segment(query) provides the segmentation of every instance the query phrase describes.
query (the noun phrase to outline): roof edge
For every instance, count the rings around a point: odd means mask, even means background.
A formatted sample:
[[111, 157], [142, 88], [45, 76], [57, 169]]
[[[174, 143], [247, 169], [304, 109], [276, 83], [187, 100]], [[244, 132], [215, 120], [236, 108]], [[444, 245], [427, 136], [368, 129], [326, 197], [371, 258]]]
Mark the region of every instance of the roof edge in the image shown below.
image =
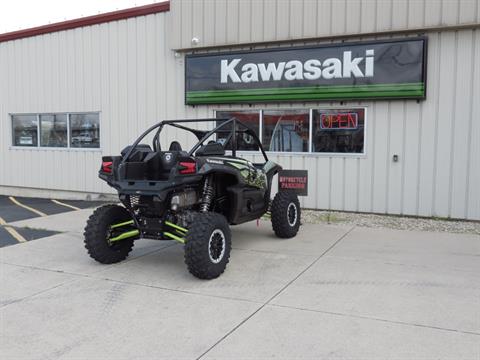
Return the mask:
[[157, 3], [115, 11], [69, 20], [40, 26], [6, 33], [0, 35], [0, 42], [2, 42], [24, 38], [55, 32], [72, 29], [80, 27], [93, 25], [135, 17], [142, 16], [162, 12], [166, 12], [170, 10], [170, 1], [164, 1], [166, 2]]

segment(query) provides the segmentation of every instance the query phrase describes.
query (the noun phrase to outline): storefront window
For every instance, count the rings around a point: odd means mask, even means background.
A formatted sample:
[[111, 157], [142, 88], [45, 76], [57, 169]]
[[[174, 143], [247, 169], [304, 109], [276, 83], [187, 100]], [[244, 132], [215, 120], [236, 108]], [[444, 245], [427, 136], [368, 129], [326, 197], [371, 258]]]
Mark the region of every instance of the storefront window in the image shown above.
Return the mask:
[[363, 153], [364, 149], [365, 108], [358, 108], [356, 109], [319, 109], [313, 111], [312, 138], [312, 151], [323, 153]]
[[309, 110], [271, 110], [263, 112], [263, 146], [267, 151], [290, 152], [308, 152], [309, 136]]
[[47, 114], [45, 115], [40, 115], [40, 145], [43, 147], [67, 147], [68, 143], [67, 136], [67, 114]]
[[[12, 123], [12, 142], [13, 146], [26, 147], [39, 147], [74, 148], [100, 148], [99, 140], [100, 136], [99, 113], [78, 113], [74, 114], [62, 113], [59, 114], [39, 114], [19, 115], [15, 114], [11, 115]], [[69, 135], [70, 131], [70, 144], [68, 140]]]
[[99, 137], [100, 133], [99, 124], [99, 114], [70, 114], [70, 146], [76, 148], [99, 148]]
[[[248, 126], [259, 136], [259, 125], [260, 115], [258, 111], [254, 112], [250, 111], [216, 111], [216, 118], [230, 118], [235, 117], [235, 118]], [[259, 148], [251, 135], [239, 133], [237, 136], [237, 150], [252, 151], [258, 150]], [[218, 134], [217, 139], [221, 142], [226, 140], [226, 135]], [[231, 130], [231, 125], [227, 125], [222, 129], [227, 131]], [[231, 142], [226, 147], [227, 150], [231, 150]], [[222, 121], [217, 121], [218, 126]], [[243, 128], [239, 128], [240, 130]]]
[[13, 146], [19, 146], [36, 147], [38, 142], [38, 138], [37, 115], [12, 115], [12, 120]]

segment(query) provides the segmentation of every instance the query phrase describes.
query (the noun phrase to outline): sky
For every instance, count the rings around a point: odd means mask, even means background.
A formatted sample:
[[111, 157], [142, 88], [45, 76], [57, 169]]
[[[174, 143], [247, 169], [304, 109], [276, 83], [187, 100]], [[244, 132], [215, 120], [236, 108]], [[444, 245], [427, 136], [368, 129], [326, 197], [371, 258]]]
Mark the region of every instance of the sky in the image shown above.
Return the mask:
[[163, 1], [146, 0], [0, 0], [0, 34], [61, 21], [117, 10], [154, 3]]

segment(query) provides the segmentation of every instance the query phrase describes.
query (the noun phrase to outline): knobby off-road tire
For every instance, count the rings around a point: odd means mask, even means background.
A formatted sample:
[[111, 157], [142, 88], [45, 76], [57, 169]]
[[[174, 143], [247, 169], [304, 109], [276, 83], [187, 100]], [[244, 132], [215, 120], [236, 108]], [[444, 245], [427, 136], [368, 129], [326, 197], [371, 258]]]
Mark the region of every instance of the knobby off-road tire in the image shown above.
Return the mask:
[[272, 227], [276, 235], [281, 238], [290, 238], [295, 236], [299, 230], [301, 213], [299, 201], [296, 194], [285, 192], [277, 192], [271, 205], [271, 217]]
[[117, 205], [105, 205], [96, 209], [89, 218], [84, 233], [84, 243], [90, 257], [103, 264], [110, 264], [119, 262], [125, 259], [132, 249], [135, 237], [129, 238], [115, 242], [110, 244], [108, 240], [111, 225], [131, 220], [131, 216], [125, 208]]
[[192, 222], [189, 227], [187, 235], [185, 239], [185, 262], [190, 273], [200, 279], [214, 279], [221, 275], [224, 271], [229, 260], [231, 247], [231, 232], [226, 218], [218, 213], [208, 212], [204, 213], [199, 213], [195, 215]]

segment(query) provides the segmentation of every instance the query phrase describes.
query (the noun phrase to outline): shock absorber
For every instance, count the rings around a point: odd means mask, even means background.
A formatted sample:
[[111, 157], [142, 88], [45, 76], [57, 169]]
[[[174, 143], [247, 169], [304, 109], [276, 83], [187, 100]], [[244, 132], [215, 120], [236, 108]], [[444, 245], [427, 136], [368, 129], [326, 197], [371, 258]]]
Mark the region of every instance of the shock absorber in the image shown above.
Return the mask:
[[210, 207], [213, 199], [214, 193], [214, 189], [212, 185], [212, 175], [208, 175], [205, 179], [203, 187], [203, 191], [200, 206], [200, 212], [206, 212], [210, 210]]

